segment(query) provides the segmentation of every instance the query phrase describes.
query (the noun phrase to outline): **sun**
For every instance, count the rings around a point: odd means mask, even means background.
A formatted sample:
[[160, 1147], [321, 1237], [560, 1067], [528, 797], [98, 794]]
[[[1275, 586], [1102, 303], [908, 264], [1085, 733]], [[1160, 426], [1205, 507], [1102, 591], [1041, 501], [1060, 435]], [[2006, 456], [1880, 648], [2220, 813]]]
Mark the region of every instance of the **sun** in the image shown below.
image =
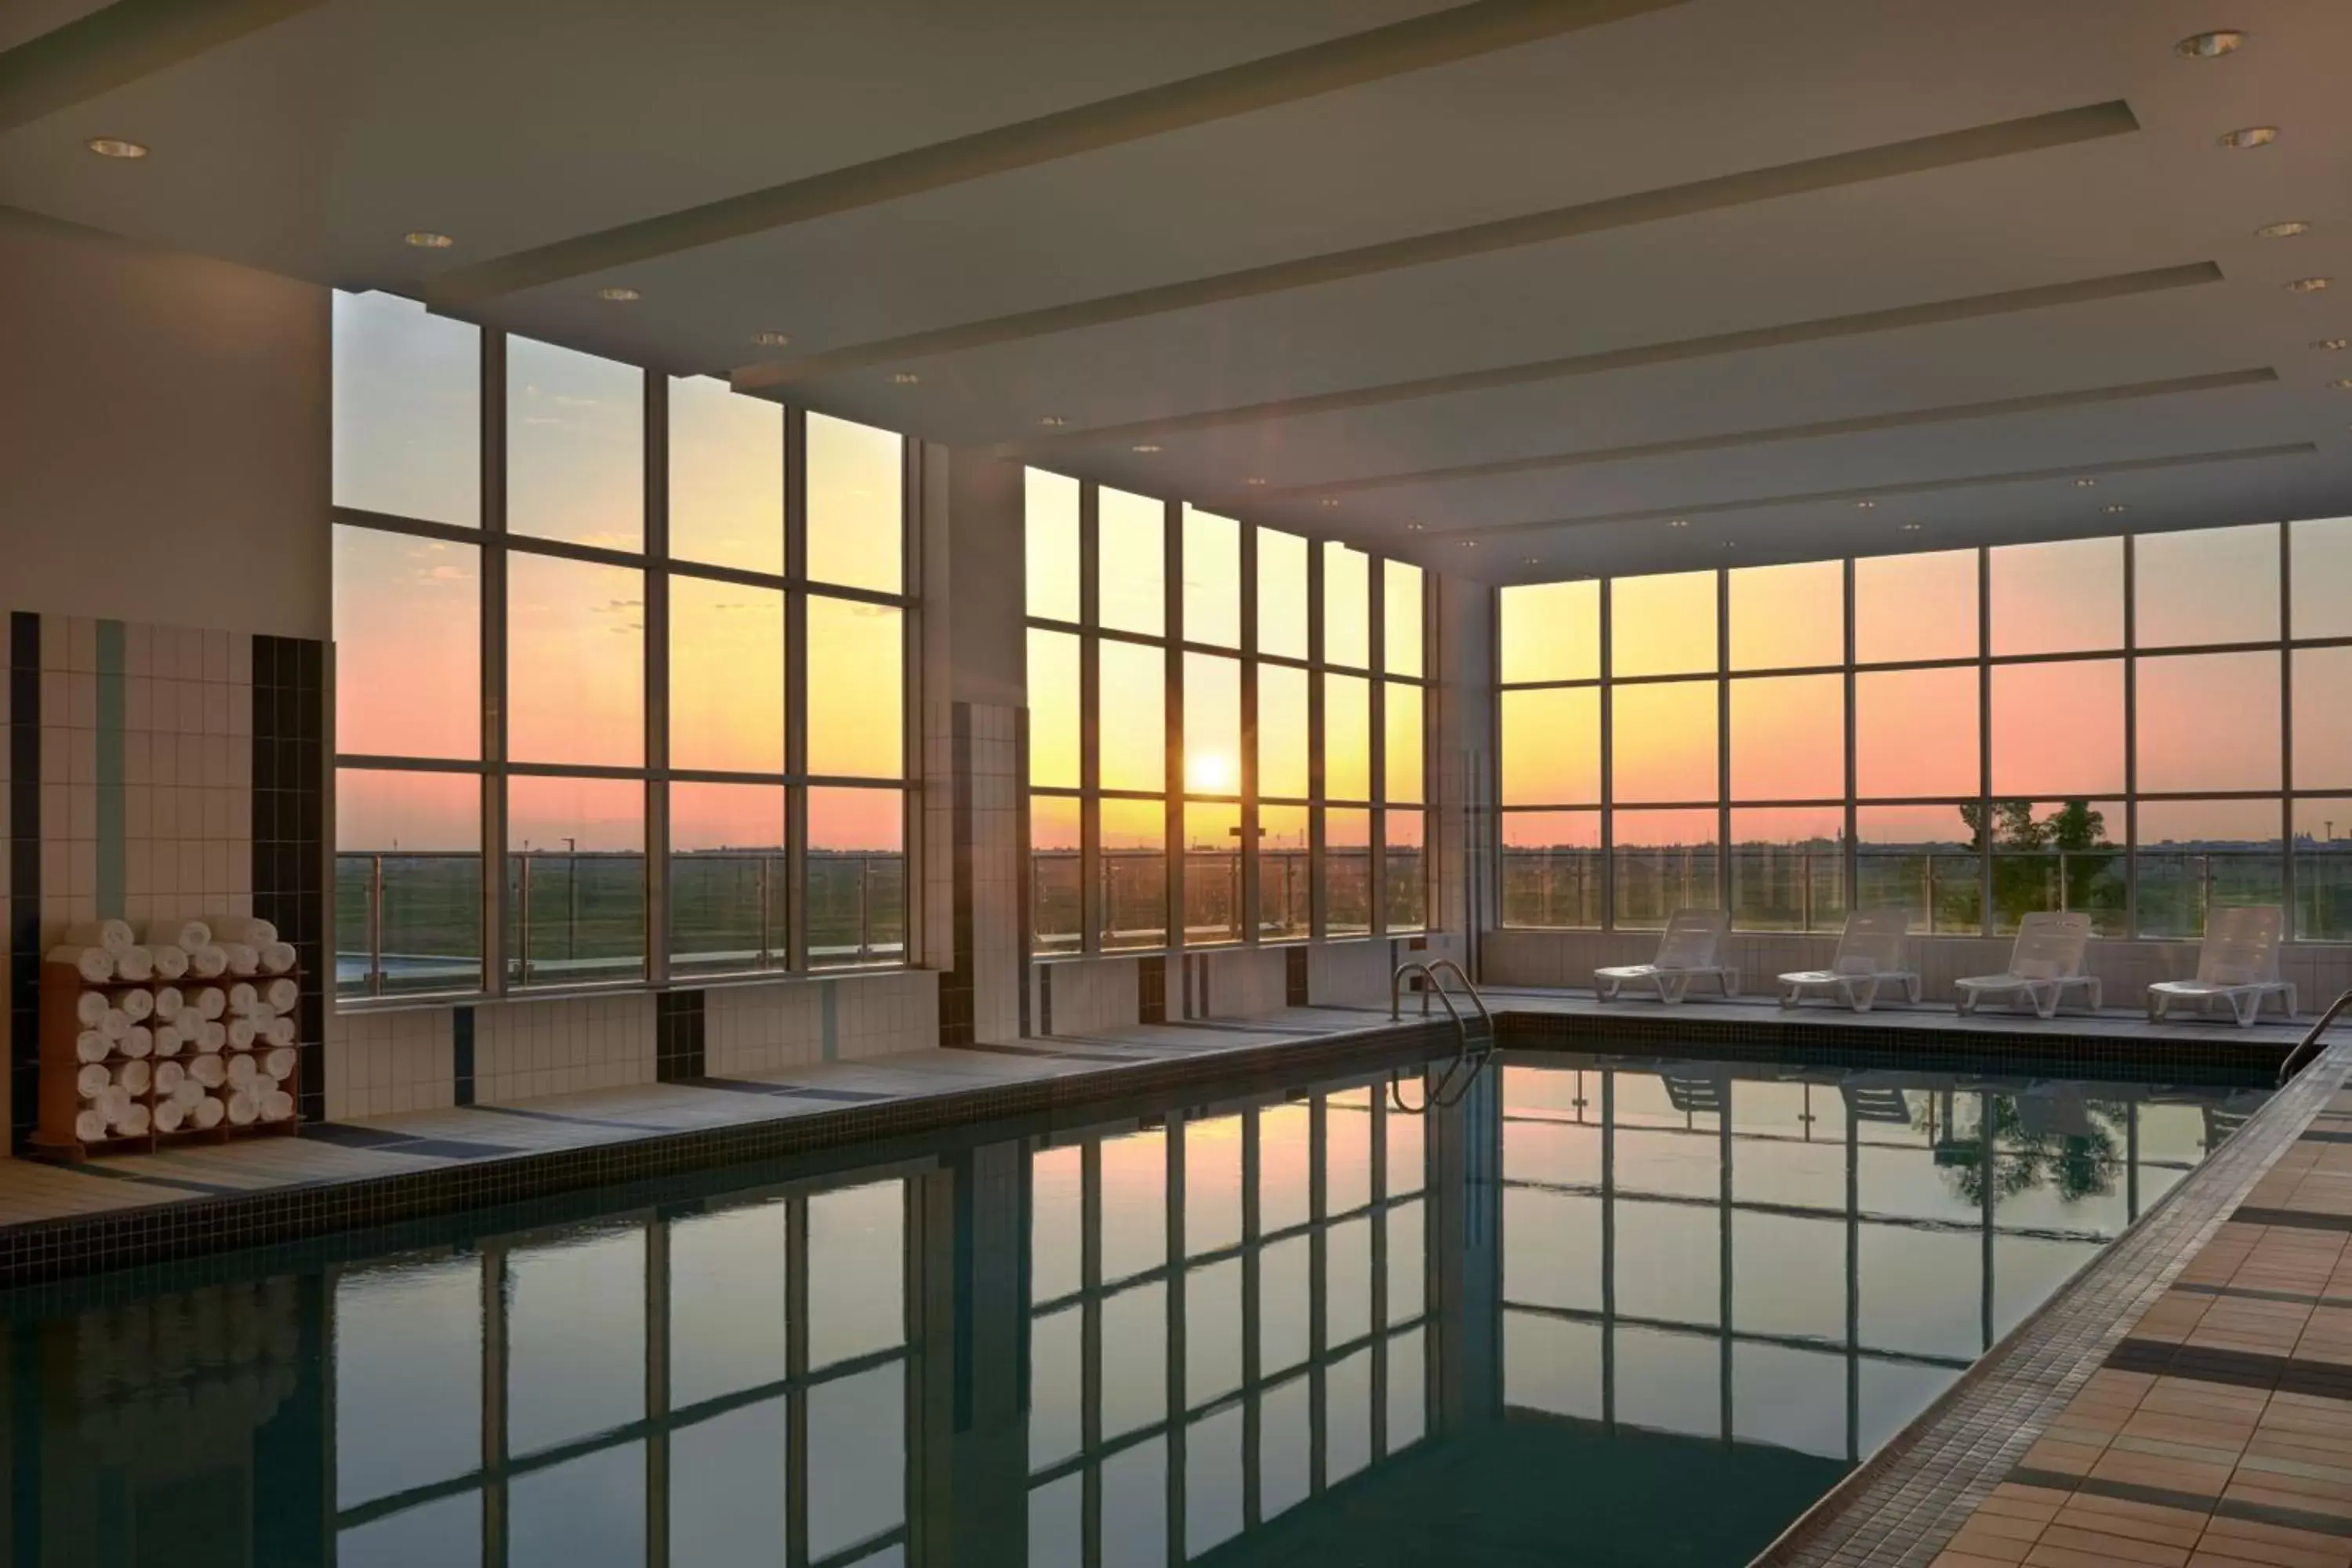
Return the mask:
[[1199, 793], [1213, 794], [1230, 794], [1237, 788], [1236, 770], [1231, 758], [1221, 752], [1196, 752], [1188, 759], [1188, 788]]

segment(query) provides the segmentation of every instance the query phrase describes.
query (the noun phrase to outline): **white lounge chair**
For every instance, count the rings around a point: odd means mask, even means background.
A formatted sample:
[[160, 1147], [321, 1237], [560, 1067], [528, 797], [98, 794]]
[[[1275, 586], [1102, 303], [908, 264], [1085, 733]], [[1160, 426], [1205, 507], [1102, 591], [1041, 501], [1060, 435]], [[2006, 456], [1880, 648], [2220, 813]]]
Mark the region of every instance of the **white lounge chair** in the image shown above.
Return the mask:
[[1694, 979], [1712, 979], [1727, 998], [1738, 992], [1738, 969], [1717, 963], [1717, 950], [1729, 927], [1729, 916], [1721, 910], [1678, 910], [1671, 917], [1654, 963], [1595, 969], [1597, 999], [1603, 1002], [1613, 1000], [1626, 984], [1654, 987], [1662, 1002], [1672, 1005], [1683, 1002]]
[[1920, 1001], [1921, 977], [1907, 966], [1908, 911], [1901, 910], [1855, 910], [1847, 920], [1830, 969], [1790, 973], [1779, 975], [1780, 1006], [1793, 1009], [1806, 994], [1824, 994], [1859, 1013], [1872, 1009], [1883, 986], [1899, 985], [1911, 1004]]
[[2097, 1010], [2104, 996], [2098, 977], [2081, 973], [2092, 925], [2088, 913], [2036, 911], [2023, 915], [2008, 972], [1998, 975], [1958, 979], [1958, 1012], [1971, 1015], [1981, 1000], [2025, 1000], [2042, 1018], [2053, 1017], [2069, 990], [2084, 990], [2091, 1009]]
[[2284, 927], [2283, 910], [2277, 906], [2244, 906], [2213, 910], [2210, 914], [2195, 979], [2153, 983], [2147, 989], [2147, 1016], [2151, 1023], [2163, 1020], [2171, 1003], [2195, 1001], [2200, 1015], [2209, 1013], [2214, 1002], [2226, 1001], [2240, 1026], [2252, 1026], [2268, 997], [2278, 994], [2290, 1019], [2297, 1011], [2296, 987], [2279, 976], [2279, 963]]

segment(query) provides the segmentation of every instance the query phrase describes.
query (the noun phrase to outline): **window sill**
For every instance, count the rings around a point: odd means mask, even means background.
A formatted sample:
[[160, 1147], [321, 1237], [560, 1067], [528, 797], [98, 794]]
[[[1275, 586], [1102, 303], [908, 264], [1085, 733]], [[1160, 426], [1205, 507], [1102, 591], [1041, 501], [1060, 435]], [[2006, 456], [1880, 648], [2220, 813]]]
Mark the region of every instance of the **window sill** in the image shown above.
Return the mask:
[[621, 998], [688, 991], [727, 990], [763, 986], [799, 986], [845, 980], [898, 976], [925, 971], [920, 966], [895, 963], [797, 972], [755, 972], [700, 976], [677, 976], [659, 984], [645, 983], [527, 988], [499, 994], [485, 991], [443, 993], [401, 996], [334, 998], [332, 1010], [339, 1015], [379, 1015], [463, 1007], [498, 1006], [543, 1002]]

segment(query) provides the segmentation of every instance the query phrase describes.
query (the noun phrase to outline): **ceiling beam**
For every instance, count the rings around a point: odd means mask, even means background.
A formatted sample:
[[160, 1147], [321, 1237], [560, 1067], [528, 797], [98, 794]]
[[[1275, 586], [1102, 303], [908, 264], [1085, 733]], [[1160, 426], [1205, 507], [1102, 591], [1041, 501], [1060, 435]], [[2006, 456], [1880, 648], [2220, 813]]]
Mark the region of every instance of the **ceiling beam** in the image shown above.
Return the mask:
[[2224, 276], [2217, 264], [2203, 262], [2044, 285], [1660, 342], [1068, 431], [998, 447], [1002, 456], [1050, 462], [1083, 447], [1235, 426], [1299, 418], [1609, 373], [2110, 300], [2221, 282]]
[[1848, 503], [1859, 500], [1885, 500], [1888, 497], [1920, 496], [2015, 484], [2116, 476], [2238, 462], [2314, 456], [2319, 448], [2307, 441], [2270, 446], [1878, 485], [1864, 488], [1765, 497], [1455, 529], [1432, 529], [1423, 537], [1482, 540], [1598, 525], [1716, 516], [1798, 505]]
[[318, 6], [324, 0], [119, 0], [113, 5], [46, 32], [0, 54], [0, 132], [30, 124]]
[[2030, 414], [2042, 414], [2149, 398], [2222, 391], [2278, 383], [2278, 373], [2267, 366], [2211, 374], [2080, 389], [1601, 448], [1594, 448], [1272, 489], [1212, 498], [1202, 503], [1211, 508], [1264, 504], [1278, 500], [1329, 499], [1393, 489], [1425, 487], [1519, 474], [1633, 461]]
[[1394, 24], [534, 248], [440, 274], [427, 285], [427, 302], [436, 310], [464, 310], [498, 297], [806, 222], [1436, 67], [1673, 7], [1686, 0], [1474, 0]]
[[2136, 132], [2138, 123], [2125, 101], [2114, 100], [1843, 153], [1174, 283], [745, 366], [730, 378], [738, 392], [763, 393], [826, 374], [959, 353], [1517, 248]]

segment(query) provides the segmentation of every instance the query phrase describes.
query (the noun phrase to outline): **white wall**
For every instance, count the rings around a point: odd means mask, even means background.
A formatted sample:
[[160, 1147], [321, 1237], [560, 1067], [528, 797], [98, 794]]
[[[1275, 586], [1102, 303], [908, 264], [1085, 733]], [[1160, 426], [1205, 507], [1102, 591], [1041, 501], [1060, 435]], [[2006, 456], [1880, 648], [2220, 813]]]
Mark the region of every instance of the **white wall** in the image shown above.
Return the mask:
[[327, 289], [236, 266], [153, 248], [0, 208], [0, 608], [320, 639], [330, 636], [330, 297]]

